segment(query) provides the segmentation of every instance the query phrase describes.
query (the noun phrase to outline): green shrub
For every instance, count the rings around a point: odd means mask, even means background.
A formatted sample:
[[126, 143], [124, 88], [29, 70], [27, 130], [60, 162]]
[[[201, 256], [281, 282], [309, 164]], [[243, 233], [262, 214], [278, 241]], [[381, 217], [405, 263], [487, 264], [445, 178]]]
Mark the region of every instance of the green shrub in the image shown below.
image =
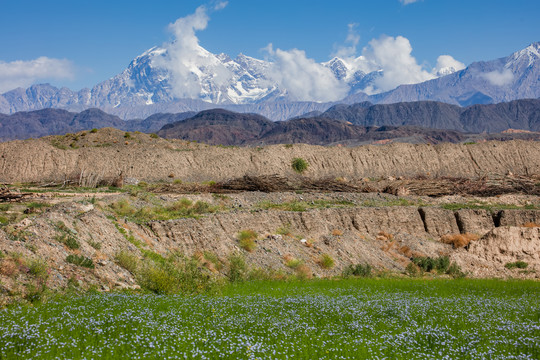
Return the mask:
[[72, 255], [74, 254], [66, 256], [66, 260], [69, 264], [70, 263], [83, 267], [84, 267], [92, 269], [96, 267], [91, 259], [81, 255]]
[[524, 269], [528, 267], [528, 263], [527, 263], [523, 261], [518, 261], [514, 262], [510, 262], [506, 264], [505, 265], [506, 268], [511, 269], [515, 268]]
[[136, 277], [141, 287], [147, 290], [160, 294], [172, 294], [176, 293], [191, 294], [208, 292], [214, 289], [215, 283], [206, 269], [199, 267], [198, 262], [193, 258], [187, 258], [176, 253], [174, 253], [165, 258], [162, 257], [163, 261], [156, 262], [151, 259], [145, 260], [136, 272]]
[[240, 254], [231, 254], [229, 257], [229, 270], [228, 277], [230, 282], [239, 282], [245, 280], [246, 275], [247, 271], [247, 266], [244, 257]]
[[75, 231], [67, 227], [63, 221], [57, 221], [55, 226], [60, 233], [55, 236], [55, 240], [63, 244], [70, 249], [74, 250], [80, 248], [80, 244], [76, 237], [75, 238], [76, 233]]
[[149, 136], [154, 139], [156, 139], [160, 137], [155, 133], [150, 133]]
[[304, 262], [304, 261], [300, 259], [294, 258], [290, 258], [285, 261], [285, 265], [290, 268], [292, 269], [296, 269], [305, 263]]
[[371, 265], [367, 264], [363, 265], [364, 264], [358, 264], [354, 265], [350, 264], [352, 265], [347, 266], [343, 272], [343, 277], [357, 276], [362, 277], [371, 277], [372, 275], [372, 269]]
[[202, 201], [198, 201], [193, 205], [192, 210], [195, 214], [201, 214], [206, 213], [213, 212], [212, 207], [209, 203]]
[[115, 255], [115, 260], [117, 264], [132, 273], [135, 274], [137, 269], [139, 265], [139, 260], [137, 256], [133, 254], [126, 251], [121, 251]]
[[216, 270], [221, 270], [223, 266], [223, 265], [216, 254], [209, 251], [204, 251], [203, 254], [204, 259], [205, 259], [211, 263], [212, 263]]
[[98, 242], [92, 240], [88, 240], [88, 244], [93, 248], [97, 250], [100, 250], [102, 246], [102, 244]]
[[60, 233], [55, 236], [55, 240], [63, 244], [70, 249], [74, 250], [80, 248], [80, 244], [78, 240], [77, 240], [75, 236], [76, 232], [73, 230], [67, 227], [63, 221], [59, 221], [54, 225]]
[[307, 169], [309, 165], [307, 161], [302, 158], [294, 158], [291, 163], [291, 166], [294, 171], [298, 173], [302, 173], [307, 170]]
[[110, 206], [115, 213], [120, 216], [129, 216], [135, 214], [136, 210], [126, 199], [121, 199], [111, 204]]
[[291, 234], [291, 224], [289, 223], [285, 224], [284, 224], [276, 230], [276, 234], [283, 235], [281, 236], [286, 236]]
[[41, 279], [45, 279], [49, 276], [48, 269], [48, 265], [45, 260], [39, 259], [33, 259], [27, 264], [28, 266], [28, 270], [29, 274]]
[[440, 273], [446, 273], [450, 264], [448, 256], [441, 256], [437, 258], [427, 257], [417, 257], [413, 258], [412, 262], [419, 267], [422, 271], [427, 272], [431, 272], [433, 269]]
[[[411, 264], [409, 264], [407, 268], [407, 272], [412, 275], [415, 276], [421, 275], [422, 272], [430, 272], [434, 270], [441, 274], [447, 274], [455, 278], [460, 278], [465, 276], [460, 267], [455, 263], [450, 263], [449, 256], [441, 256], [437, 258], [427, 257], [417, 257], [413, 258]], [[418, 270], [419, 274], [413, 274], [414, 271], [412, 267], [414, 265]]]
[[69, 234], [63, 233], [64, 234], [56, 235], [54, 239], [63, 244], [70, 249], [75, 250], [80, 248], [80, 244], [78, 240], [73, 236]]
[[149, 263], [143, 262], [143, 266], [141, 270], [137, 273], [137, 278], [140, 285], [143, 288], [158, 294], [170, 294], [174, 292], [174, 283], [175, 281], [173, 273], [167, 268], [158, 264], [153, 263]]
[[333, 268], [335, 263], [334, 260], [329, 254], [325, 253], [321, 255], [319, 259], [319, 265], [324, 269], [329, 269]]
[[416, 265], [412, 262], [411, 262], [407, 265], [406, 270], [406, 271], [408, 275], [413, 277], [417, 277], [422, 275], [422, 270]]
[[245, 250], [249, 252], [251, 252], [255, 250], [256, 249], [256, 245], [255, 240], [257, 239], [258, 235], [255, 231], [251, 230], [243, 230], [238, 233], [237, 238], [239, 242], [240, 247]]
[[98, 129], [96, 128], [94, 128], [90, 130], [90, 133], [97, 133]]
[[454, 278], [462, 278], [466, 276], [466, 275], [461, 269], [455, 262], [454, 262], [450, 264], [446, 273]]
[[51, 205], [47, 203], [37, 202], [31, 202], [24, 204], [30, 209], [39, 209], [47, 207], [50, 207]]

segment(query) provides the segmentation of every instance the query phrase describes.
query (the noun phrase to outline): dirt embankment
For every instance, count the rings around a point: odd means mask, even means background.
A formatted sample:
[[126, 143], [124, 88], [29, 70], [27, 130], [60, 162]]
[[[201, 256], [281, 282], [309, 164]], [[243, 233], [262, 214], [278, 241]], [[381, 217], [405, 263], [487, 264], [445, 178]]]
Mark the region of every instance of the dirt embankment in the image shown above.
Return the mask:
[[523, 141], [491, 142], [467, 145], [452, 144], [430, 145], [392, 144], [381, 146], [362, 146], [353, 148], [300, 145], [277, 145], [260, 148], [227, 148], [153, 138], [145, 134], [131, 134], [128, 139], [124, 132], [112, 129], [102, 129], [95, 133], [85, 133], [85, 137], [77, 136], [50, 137], [36, 140], [16, 141], [0, 144], [0, 182], [35, 182], [62, 181], [69, 178], [91, 177], [101, 179], [109, 179], [117, 177], [122, 173], [124, 177], [147, 181], [153, 181], [176, 178], [185, 181], [218, 181], [250, 175], [254, 176], [276, 174], [284, 177], [292, 175], [291, 160], [299, 156], [310, 164], [305, 174], [313, 178], [340, 177], [350, 178], [400, 176], [429, 176], [476, 177], [491, 173], [502, 174], [509, 172], [522, 175], [540, 174], [540, 143]]
[[[0, 229], [0, 252], [4, 254], [20, 254], [28, 259], [37, 258], [46, 259], [50, 270], [48, 286], [52, 288], [65, 288], [69, 281], [78, 281], [85, 287], [94, 284], [103, 290], [138, 286], [136, 277], [118, 264], [115, 258], [120, 252], [127, 252], [141, 258], [146, 250], [163, 255], [176, 250], [187, 256], [203, 253], [213, 253], [223, 265], [222, 274], [226, 274], [229, 254], [242, 253], [250, 267], [294, 273], [287, 265], [287, 259], [298, 259], [306, 265], [310, 276], [327, 276], [338, 275], [350, 264], [369, 264], [378, 270], [402, 273], [413, 257], [447, 255], [472, 277], [518, 277], [537, 278], [540, 274], [539, 232], [540, 210], [519, 209], [495, 211], [476, 209], [446, 210], [433, 203], [428, 206], [391, 206], [367, 207], [362, 205], [364, 201], [388, 201], [396, 198], [389, 195], [383, 200], [376, 194], [348, 194], [242, 193], [224, 197], [207, 194], [185, 195], [193, 200], [202, 200], [214, 205], [227, 203], [227, 210], [196, 219], [189, 218], [149, 222], [146, 227], [111, 216], [110, 204], [126, 199], [133, 204], [141, 201], [127, 195], [110, 195], [92, 204], [88, 202], [70, 201], [50, 207], [41, 213]], [[256, 205], [262, 202], [283, 203], [302, 201], [315, 204], [323, 198], [333, 200], [337, 207], [315, 208], [305, 211], [264, 210]], [[14, 293], [21, 290], [21, 274], [6, 275], [5, 268], [9, 263], [4, 258], [0, 276], [1, 292]], [[441, 242], [441, 236], [473, 233], [479, 238], [467, 247], [455, 249], [452, 245]], [[249, 252], [241, 247], [237, 237], [239, 232], [250, 229], [258, 234], [255, 251]], [[90, 269], [67, 262], [70, 254], [92, 259], [96, 269]], [[319, 261], [323, 254], [328, 254], [336, 263], [330, 270], [320, 266]], [[506, 269], [505, 264], [524, 260], [528, 265], [526, 271]], [[76, 250], [69, 247], [66, 239], [71, 237], [79, 241]], [[177, 195], [161, 195], [162, 200], [172, 202], [178, 199]], [[348, 201], [346, 206], [339, 205], [341, 201]]]

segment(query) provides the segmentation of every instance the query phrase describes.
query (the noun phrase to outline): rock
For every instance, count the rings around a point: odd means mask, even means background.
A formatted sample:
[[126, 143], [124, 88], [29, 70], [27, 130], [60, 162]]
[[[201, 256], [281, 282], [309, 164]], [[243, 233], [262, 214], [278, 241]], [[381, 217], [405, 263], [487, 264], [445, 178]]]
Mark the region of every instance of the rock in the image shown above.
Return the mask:
[[92, 204], [82, 204], [80, 207], [80, 211], [84, 212], [88, 212], [94, 209], [94, 205]]
[[484, 235], [495, 227], [493, 216], [486, 210], [480, 209], [462, 209], [455, 212], [456, 216], [457, 224], [459, 228], [461, 233], [467, 233], [476, 234], [482, 236]]
[[522, 226], [528, 223], [540, 224], [540, 210], [504, 210], [499, 213], [499, 226]]
[[124, 184], [127, 185], [138, 185], [140, 181], [136, 178], [130, 177], [126, 177], [124, 180]]
[[419, 209], [419, 212], [424, 221], [424, 225], [427, 232], [434, 237], [438, 238], [443, 235], [452, 234], [459, 234], [460, 232], [456, 220], [455, 216], [453, 211], [439, 208], [429, 207], [424, 207]]
[[468, 252], [486, 260], [498, 263], [503, 265], [509, 262], [514, 262], [518, 260], [524, 261], [532, 265], [540, 265], [540, 228], [506, 227], [498, 227], [489, 232], [480, 239], [470, 244]]

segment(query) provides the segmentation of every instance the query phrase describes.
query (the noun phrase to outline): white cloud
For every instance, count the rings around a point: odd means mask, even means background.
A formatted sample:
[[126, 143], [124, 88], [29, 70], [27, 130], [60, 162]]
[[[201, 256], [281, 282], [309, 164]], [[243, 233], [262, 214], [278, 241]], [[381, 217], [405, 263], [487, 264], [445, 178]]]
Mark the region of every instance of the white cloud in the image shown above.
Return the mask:
[[287, 90], [293, 100], [318, 101], [333, 101], [341, 99], [347, 95], [348, 90], [348, 86], [338, 81], [330, 70], [322, 65], [307, 57], [304, 51], [296, 49], [292, 49], [287, 51], [279, 49], [273, 50], [272, 44], [269, 44], [266, 49], [274, 61], [270, 69], [269, 77], [281, 87]]
[[360, 57], [356, 54], [360, 36], [355, 32], [357, 24], [349, 24], [347, 38], [343, 46], [338, 46], [333, 55], [341, 58], [352, 73], [359, 71], [366, 73], [380, 71], [379, 76], [363, 91], [370, 94], [391, 90], [400, 85], [417, 83], [453, 73], [462, 69], [466, 66], [449, 55], [442, 55], [438, 57], [436, 66], [432, 69], [428, 69], [418, 63], [412, 55], [412, 47], [408, 39], [402, 36], [393, 37], [385, 36], [370, 41], [367, 46], [363, 48]]
[[438, 57], [436, 67], [432, 71], [433, 74], [437, 76], [442, 76], [450, 74], [454, 72], [459, 71], [465, 68], [465, 64], [455, 59], [449, 55], [442, 55]]
[[[231, 75], [229, 70], [220, 62], [208, 52], [201, 47], [195, 32], [206, 29], [209, 19], [206, 6], [201, 6], [196, 9], [195, 13], [182, 18], [177, 19], [174, 23], [169, 24], [169, 31], [174, 35], [174, 40], [164, 45], [167, 51], [163, 57], [155, 59], [155, 65], [167, 69], [171, 75], [171, 79], [170, 83], [174, 95], [179, 98], [195, 98], [199, 96], [202, 90], [200, 76], [202, 76], [205, 68], [211, 68], [212, 82], [218, 86], [226, 84]], [[212, 8], [216, 10], [223, 9], [227, 4], [227, 2], [220, 2]]]
[[66, 79], [70, 80], [74, 78], [74, 67], [71, 61], [64, 59], [57, 59], [45, 57], [39, 57], [39, 58], [27, 61], [20, 60], [9, 62], [0, 62], [0, 94], [19, 87], [27, 88], [38, 80], [53, 80]]
[[395, 37], [383, 36], [378, 39], [371, 40], [368, 47], [364, 48], [363, 55], [367, 60], [379, 65], [383, 71], [383, 75], [374, 81], [375, 86], [381, 91], [385, 91], [393, 89], [399, 85], [419, 83], [428, 80], [433, 79], [435, 76], [422, 68], [411, 54], [412, 52], [412, 46], [407, 38], [400, 36]]
[[484, 78], [493, 85], [498, 86], [502, 86], [510, 84], [514, 79], [514, 75], [510, 69], [505, 69], [501, 71], [496, 70], [491, 72], [481, 74], [480, 76]]
[[398, 0], [404, 5], [406, 5], [411, 4], [422, 0]]
[[228, 1], [220, 1], [215, 4], [213, 8], [217, 11], [220, 10], [224, 9], [228, 4]]

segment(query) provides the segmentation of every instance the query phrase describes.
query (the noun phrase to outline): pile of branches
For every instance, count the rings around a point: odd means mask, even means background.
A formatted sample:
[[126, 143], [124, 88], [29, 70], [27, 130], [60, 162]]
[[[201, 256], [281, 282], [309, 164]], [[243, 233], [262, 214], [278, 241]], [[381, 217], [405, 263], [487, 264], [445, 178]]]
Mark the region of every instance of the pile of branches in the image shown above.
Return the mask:
[[411, 195], [437, 197], [448, 195], [454, 195], [493, 196], [510, 193], [515, 193], [531, 195], [540, 195], [540, 178], [519, 176], [500, 176], [496, 175], [486, 176], [477, 179], [448, 177], [430, 178], [421, 177], [406, 179], [384, 179], [372, 181], [367, 180], [349, 181], [333, 178], [313, 179], [301, 176], [285, 177], [278, 175], [253, 176], [247, 175], [242, 177], [211, 184], [185, 183], [161, 184], [156, 187], [152, 187], [152, 192], [171, 193], [223, 193], [252, 192], [256, 191], [268, 192], [305, 191], [330, 192], [360, 192], [364, 193], [375, 192], [387, 193], [400, 196]]
[[403, 194], [436, 197], [448, 195], [469, 195], [487, 197], [513, 193], [531, 195], [540, 195], [540, 179], [535, 177], [491, 175], [476, 179], [444, 177], [431, 179], [426, 179], [422, 178], [398, 180], [392, 182], [384, 187], [383, 192], [398, 195]]
[[341, 180], [332, 178], [316, 179], [312, 179], [300, 176], [296, 177], [284, 177], [277, 175], [251, 176], [247, 175], [240, 178], [232, 179], [222, 182], [216, 184], [216, 188], [225, 191], [231, 192], [252, 191], [271, 192], [294, 191], [317, 191], [340, 192], [370, 192], [370, 190], [364, 186], [355, 184]]
[[3, 185], [0, 185], [0, 201], [5, 202], [16, 202], [24, 200], [26, 198], [31, 197], [35, 194], [29, 193], [22, 193], [18, 191], [11, 190], [7, 187]]

